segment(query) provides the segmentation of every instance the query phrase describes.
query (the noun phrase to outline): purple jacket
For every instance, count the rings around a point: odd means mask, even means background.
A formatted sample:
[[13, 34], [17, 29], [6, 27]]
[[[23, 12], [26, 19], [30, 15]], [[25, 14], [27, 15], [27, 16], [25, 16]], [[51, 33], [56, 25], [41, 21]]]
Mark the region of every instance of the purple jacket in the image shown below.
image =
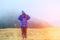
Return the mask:
[[30, 18], [30, 16], [28, 15], [24, 16], [20, 15], [18, 18], [20, 21], [20, 27], [25, 27], [23, 26], [28, 27], [27, 19], [28, 21]]

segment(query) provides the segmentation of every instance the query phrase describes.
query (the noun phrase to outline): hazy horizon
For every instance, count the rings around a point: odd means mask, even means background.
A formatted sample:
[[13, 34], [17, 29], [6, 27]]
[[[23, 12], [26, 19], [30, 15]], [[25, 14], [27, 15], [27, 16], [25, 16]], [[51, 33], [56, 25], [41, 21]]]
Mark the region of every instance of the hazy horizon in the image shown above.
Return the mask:
[[0, 0], [0, 21], [1, 19], [4, 20], [4, 18], [9, 17], [10, 16], [11, 18], [11, 14], [12, 15], [17, 18], [19, 15], [20, 13], [21, 15], [21, 11], [24, 10], [27, 14], [36, 18], [40, 20], [41, 19], [47, 21], [49, 23], [50, 23], [56, 27], [60, 27], [60, 10], [59, 12], [60, 8], [60, 4], [59, 6], [60, 2], [60, 0]]

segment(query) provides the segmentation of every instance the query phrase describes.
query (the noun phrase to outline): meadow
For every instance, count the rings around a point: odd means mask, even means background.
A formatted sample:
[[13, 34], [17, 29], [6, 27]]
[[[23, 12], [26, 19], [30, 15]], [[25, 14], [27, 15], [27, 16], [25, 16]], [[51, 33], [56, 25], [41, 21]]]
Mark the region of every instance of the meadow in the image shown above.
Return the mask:
[[[60, 40], [60, 28], [40, 28], [42, 29], [38, 28], [37, 29], [35, 28], [28, 28], [27, 31], [27, 40]], [[21, 29], [19, 28], [7, 28], [3, 29], [0, 29], [0, 40], [22, 40]]]

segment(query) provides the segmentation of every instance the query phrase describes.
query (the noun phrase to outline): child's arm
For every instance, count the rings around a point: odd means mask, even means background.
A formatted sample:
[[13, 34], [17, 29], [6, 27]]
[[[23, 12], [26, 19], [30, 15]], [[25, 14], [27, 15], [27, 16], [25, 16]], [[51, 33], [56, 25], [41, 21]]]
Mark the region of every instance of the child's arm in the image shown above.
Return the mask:
[[29, 14], [28, 16], [27, 14], [27, 20], [31, 19], [30, 18]]
[[17, 18], [20, 20], [22, 20], [21, 15]]

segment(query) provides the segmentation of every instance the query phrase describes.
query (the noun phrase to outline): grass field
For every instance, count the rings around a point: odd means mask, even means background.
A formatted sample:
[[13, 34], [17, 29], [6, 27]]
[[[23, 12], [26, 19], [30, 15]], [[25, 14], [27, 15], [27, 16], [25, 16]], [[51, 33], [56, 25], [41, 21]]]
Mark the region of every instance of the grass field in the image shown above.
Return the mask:
[[[28, 28], [27, 31], [28, 29], [27, 33], [28, 31], [27, 36], [28, 34], [27, 40], [60, 40], [60, 28], [46, 28], [38, 29]], [[17, 28], [7, 28], [5, 29], [0, 29], [0, 40], [22, 40], [21, 31], [21, 29]]]

